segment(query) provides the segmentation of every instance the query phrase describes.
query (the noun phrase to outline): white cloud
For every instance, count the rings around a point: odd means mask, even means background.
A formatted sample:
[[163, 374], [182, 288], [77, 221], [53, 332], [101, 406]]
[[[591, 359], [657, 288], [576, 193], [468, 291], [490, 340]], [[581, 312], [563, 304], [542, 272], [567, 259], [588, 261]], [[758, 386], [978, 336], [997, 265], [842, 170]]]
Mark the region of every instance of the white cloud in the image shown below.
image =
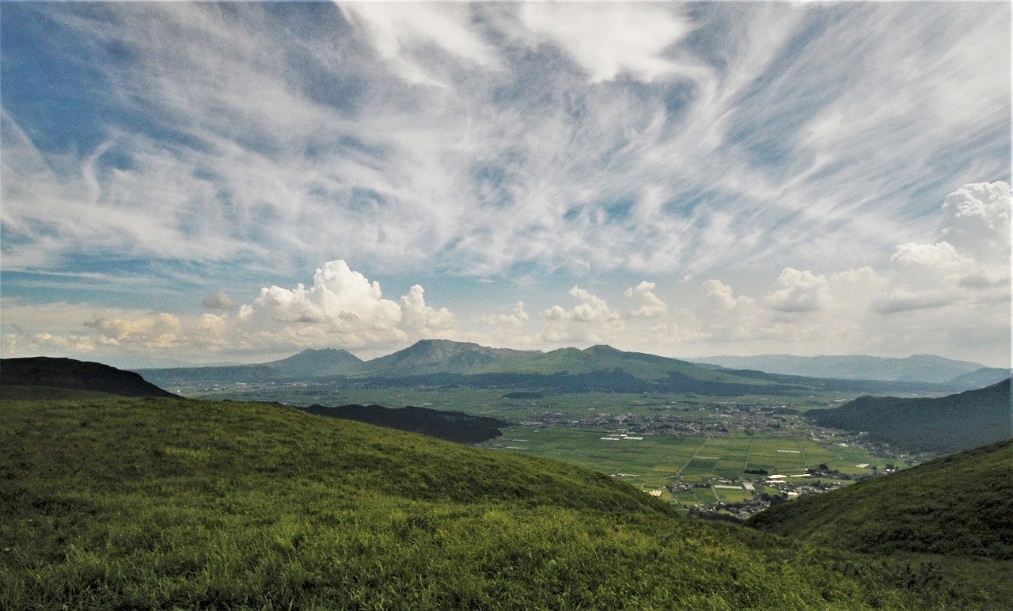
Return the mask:
[[351, 270], [342, 259], [326, 263], [313, 274], [313, 285], [307, 288], [301, 282], [291, 289], [274, 286], [262, 288], [259, 296], [250, 304], [240, 308], [239, 319], [245, 324], [261, 327], [275, 327], [277, 322], [283, 325], [303, 325], [317, 328], [312, 333], [330, 333], [349, 336], [353, 345], [368, 341], [404, 339], [405, 335], [398, 327], [403, 315], [402, 306], [396, 302], [383, 298], [379, 282], [371, 282], [359, 272]]
[[127, 344], [147, 349], [165, 349], [178, 347], [181, 342], [189, 344], [189, 338], [185, 337], [180, 319], [174, 315], [162, 312], [154, 315], [128, 318], [97, 318], [86, 323], [86, 326], [95, 328], [99, 333], [99, 340], [102, 344], [115, 346]]
[[620, 314], [612, 310], [604, 299], [578, 286], [573, 286], [568, 293], [581, 302], [569, 310], [556, 304], [541, 312], [541, 318], [546, 322], [540, 336], [544, 341], [557, 343], [562, 342], [570, 342], [582, 344], [602, 342], [614, 334], [621, 333], [625, 330], [625, 325]]
[[546, 3], [521, 4], [520, 16], [525, 26], [531, 31], [557, 42], [590, 74], [590, 82], [595, 83], [612, 80], [622, 73], [628, 73], [648, 81], [663, 75], [677, 71], [680, 67], [664, 54], [665, 50], [686, 36], [692, 29], [690, 22], [676, 14], [676, 6], [669, 4], [592, 3]]
[[522, 301], [518, 301], [509, 314], [489, 314], [476, 317], [476, 321], [484, 325], [497, 326], [518, 327], [528, 322], [530, 318]]
[[736, 296], [733, 291], [732, 287], [716, 279], [711, 279], [703, 283], [702, 286], [704, 288], [708, 304], [723, 312], [752, 307], [756, 303], [752, 298], [744, 296]]
[[455, 327], [454, 315], [446, 308], [435, 309], [425, 304], [424, 297], [424, 289], [419, 285], [412, 285], [407, 296], [402, 296], [400, 300], [402, 315], [400, 326], [405, 332], [415, 336], [428, 337], [435, 333], [448, 331]]
[[942, 216], [939, 227], [939, 234], [945, 244], [951, 244], [962, 252], [972, 256], [979, 262], [985, 264], [1008, 264], [1010, 255], [1011, 225], [1011, 196], [1010, 187], [1007, 183], [999, 181], [992, 183], [980, 183], [968, 184], [948, 195], [942, 207]]
[[633, 318], [657, 318], [662, 316], [667, 313], [668, 309], [667, 304], [655, 294], [656, 284], [651, 282], [643, 281], [635, 287], [628, 288], [624, 295], [633, 300], [637, 307], [630, 311], [629, 315]]
[[[350, 2], [341, 4], [342, 13], [351, 21], [368, 32], [369, 39], [379, 55], [394, 64], [395, 68], [410, 82], [445, 86], [437, 76], [432, 75], [425, 61], [425, 45], [437, 47], [457, 58], [488, 68], [497, 65], [498, 61], [494, 50], [481, 39], [472, 26], [469, 17], [470, 7], [463, 3], [413, 3]], [[416, 57], [413, 51], [420, 47], [422, 57]]]
[[927, 269], [947, 272], [961, 269], [974, 263], [971, 258], [958, 252], [950, 243], [944, 241], [934, 244], [928, 244], [910, 243], [899, 245], [895, 253], [889, 260], [902, 268], [910, 270], [921, 269]]
[[825, 308], [830, 302], [827, 279], [823, 276], [814, 274], [807, 270], [799, 270], [789, 267], [783, 269], [776, 282], [777, 289], [770, 292], [762, 299], [765, 305], [780, 312], [811, 312]]

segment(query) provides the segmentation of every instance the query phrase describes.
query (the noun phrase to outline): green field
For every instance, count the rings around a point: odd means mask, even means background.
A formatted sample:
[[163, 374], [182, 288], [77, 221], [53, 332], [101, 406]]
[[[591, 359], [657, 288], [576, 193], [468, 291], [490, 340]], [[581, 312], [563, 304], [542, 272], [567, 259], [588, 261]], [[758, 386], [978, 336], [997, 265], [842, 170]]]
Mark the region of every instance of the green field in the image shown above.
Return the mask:
[[[778, 436], [756, 433], [735, 432], [726, 437], [627, 434], [641, 439], [623, 438], [616, 432], [573, 428], [526, 425], [507, 428], [503, 436], [483, 445], [499, 450], [534, 455], [585, 466], [616, 477], [645, 490], [661, 489], [672, 482], [707, 483], [717, 480], [737, 481], [754, 480], [762, 476], [744, 473], [745, 469], [766, 470], [771, 474], [800, 475], [807, 468], [823, 463], [843, 473], [871, 473], [871, 465], [877, 461], [861, 448], [818, 443], [791, 435]], [[681, 493], [675, 498], [683, 503], [739, 502], [750, 495], [744, 490], [714, 489], [696, 488], [692, 493]], [[666, 490], [661, 498], [673, 499]], [[858, 464], [870, 464], [860, 469]]]

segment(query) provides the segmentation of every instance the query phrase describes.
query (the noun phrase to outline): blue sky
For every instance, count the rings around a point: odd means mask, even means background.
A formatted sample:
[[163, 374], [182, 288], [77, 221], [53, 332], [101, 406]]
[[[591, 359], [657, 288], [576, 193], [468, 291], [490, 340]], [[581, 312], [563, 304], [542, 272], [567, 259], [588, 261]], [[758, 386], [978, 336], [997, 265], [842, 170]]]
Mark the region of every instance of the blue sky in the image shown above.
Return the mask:
[[1010, 3], [256, 3], [2, 3], [0, 331], [4, 356], [60, 355], [125, 365], [262, 361], [314, 347], [343, 347], [368, 359], [428, 337], [543, 350], [600, 343], [675, 357], [769, 353], [906, 355], [923, 352], [1008, 367], [1010, 358]]

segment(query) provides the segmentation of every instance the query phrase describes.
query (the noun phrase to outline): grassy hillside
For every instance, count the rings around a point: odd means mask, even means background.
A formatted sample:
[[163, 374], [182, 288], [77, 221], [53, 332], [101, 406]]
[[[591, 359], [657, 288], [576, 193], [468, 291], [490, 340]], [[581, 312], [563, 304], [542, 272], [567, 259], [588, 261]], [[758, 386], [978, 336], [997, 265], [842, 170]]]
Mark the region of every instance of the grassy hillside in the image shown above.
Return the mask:
[[889, 397], [861, 397], [835, 409], [810, 411], [806, 415], [819, 425], [855, 431], [867, 431], [872, 440], [895, 444], [907, 450], [952, 453], [1007, 439], [1012, 438], [1010, 379], [988, 387], [945, 397], [926, 399], [908, 399]]
[[873, 553], [914, 552], [1013, 560], [1013, 441], [1006, 441], [938, 459], [885, 477], [866, 481], [822, 495], [803, 498], [797, 501], [776, 506], [751, 518], [746, 524], [762, 530], [795, 537], [814, 543]]
[[503, 435], [501, 430], [510, 424], [505, 421], [493, 417], [469, 415], [462, 412], [438, 410], [420, 407], [388, 408], [377, 405], [348, 405], [333, 407], [314, 404], [306, 408], [300, 408], [305, 412], [322, 416], [351, 420], [425, 435], [459, 443], [477, 444]]
[[167, 399], [92, 398], [69, 401], [32, 399], [19, 392], [20, 399], [0, 399], [0, 609], [211, 608], [379, 608], [446, 609], [514, 608], [849, 609], [872, 607], [920, 609], [954, 600], [987, 606], [992, 593], [940, 579], [931, 566], [901, 567], [845, 553], [820, 550], [747, 529], [680, 518], [666, 505], [603, 475], [550, 461], [498, 454], [353, 422], [318, 417], [281, 406]]

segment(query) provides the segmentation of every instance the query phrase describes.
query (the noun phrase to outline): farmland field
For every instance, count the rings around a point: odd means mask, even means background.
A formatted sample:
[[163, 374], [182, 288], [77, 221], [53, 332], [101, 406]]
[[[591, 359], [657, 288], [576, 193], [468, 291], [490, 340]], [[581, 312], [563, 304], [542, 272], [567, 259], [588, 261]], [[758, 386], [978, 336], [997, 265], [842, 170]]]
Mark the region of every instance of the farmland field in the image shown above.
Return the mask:
[[[666, 490], [661, 497], [689, 504], [721, 502], [739, 502], [752, 495], [741, 487], [741, 481], [763, 479], [760, 475], [743, 473], [746, 469], [761, 470], [790, 477], [804, 474], [806, 468], [825, 463], [832, 469], [853, 474], [871, 473], [876, 460], [860, 447], [821, 444], [792, 434], [774, 435], [736, 431], [725, 437], [638, 434], [575, 428], [523, 425], [504, 430], [504, 435], [483, 445], [489, 448], [544, 457], [585, 466], [622, 479], [635, 486], [647, 490], [663, 489], [674, 482], [703, 486], [673, 495]], [[710, 488], [712, 484], [721, 485], [721, 480], [736, 484], [735, 488]], [[757, 493], [765, 490], [761, 484], [754, 484]], [[859, 469], [858, 464], [870, 465]]]

